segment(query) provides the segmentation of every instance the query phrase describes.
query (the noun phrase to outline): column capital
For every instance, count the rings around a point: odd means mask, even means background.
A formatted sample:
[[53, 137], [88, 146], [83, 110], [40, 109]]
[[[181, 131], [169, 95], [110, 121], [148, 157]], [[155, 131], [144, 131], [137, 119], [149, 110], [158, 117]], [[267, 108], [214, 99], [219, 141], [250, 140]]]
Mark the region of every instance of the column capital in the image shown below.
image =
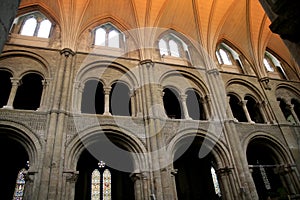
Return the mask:
[[65, 171], [63, 172], [65, 175], [67, 183], [68, 182], [70, 182], [75, 183], [77, 180], [79, 175], [79, 171]]
[[105, 95], [109, 95], [111, 91], [112, 87], [108, 86], [110, 87], [104, 87], [103, 90]]
[[18, 78], [15, 78], [11, 77], [10, 79], [13, 86], [18, 86], [19, 85], [21, 81], [20, 80], [22, 79]]

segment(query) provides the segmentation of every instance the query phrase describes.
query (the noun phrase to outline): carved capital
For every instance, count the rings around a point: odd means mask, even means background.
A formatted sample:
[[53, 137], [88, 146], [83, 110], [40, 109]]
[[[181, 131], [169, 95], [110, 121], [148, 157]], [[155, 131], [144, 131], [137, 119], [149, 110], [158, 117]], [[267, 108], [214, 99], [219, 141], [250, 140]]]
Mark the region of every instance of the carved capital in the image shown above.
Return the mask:
[[154, 66], [154, 64], [151, 59], [148, 59], [140, 61], [140, 65], [144, 66], [145, 64], [146, 67], [150, 67]]
[[66, 179], [67, 182], [75, 183], [77, 180], [78, 179], [79, 171], [66, 171], [64, 172]]

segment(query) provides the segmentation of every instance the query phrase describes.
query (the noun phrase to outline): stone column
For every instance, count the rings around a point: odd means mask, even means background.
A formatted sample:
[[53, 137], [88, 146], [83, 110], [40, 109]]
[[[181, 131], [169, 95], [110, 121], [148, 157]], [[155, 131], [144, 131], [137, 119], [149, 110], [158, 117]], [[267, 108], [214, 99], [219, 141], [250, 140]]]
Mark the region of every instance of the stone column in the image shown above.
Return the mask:
[[232, 168], [226, 167], [222, 168], [220, 168], [216, 170], [218, 181], [219, 182], [221, 191], [222, 199], [227, 200], [235, 199], [238, 198], [238, 194], [237, 194], [234, 186], [236, 183], [231, 181], [230, 177], [232, 172], [231, 173]]
[[206, 99], [202, 97], [201, 96], [200, 103], [201, 103], [203, 107], [203, 111], [200, 110], [200, 112], [204, 112], [205, 120], [206, 120], [210, 119], [208, 105], [207, 99]]
[[296, 113], [295, 114], [294, 105], [292, 104], [287, 104], [287, 109], [290, 110], [291, 113], [296, 123], [296, 124], [300, 124], [300, 122]]
[[191, 119], [191, 117], [189, 115], [187, 106], [186, 102], [187, 96], [186, 94], [181, 94], [180, 96], [182, 104], [182, 108], [185, 119]]
[[229, 119], [233, 119], [236, 123], [238, 120], [234, 117], [229, 101], [230, 103], [230, 96], [227, 96], [227, 103], [226, 112]]
[[73, 111], [76, 113], [81, 113], [81, 108], [82, 98], [84, 87], [80, 81], [75, 81], [74, 84], [75, 90], [74, 94], [75, 93], [73, 100]]
[[134, 117], [136, 116], [136, 109], [137, 111], [136, 107], [137, 109], [136, 102], [135, 93], [134, 89], [130, 89], [130, 93], [129, 93], [131, 105], [131, 116]]
[[251, 123], [255, 123], [254, 120], [253, 122], [248, 111], [246, 104], [247, 104], [247, 100], [242, 100], [240, 103], [246, 116], [248, 122]]
[[46, 96], [48, 88], [49, 83], [47, 79], [43, 80], [42, 79], [42, 83], [43, 89], [42, 94], [40, 102], [40, 107], [36, 110], [40, 111], [44, 111], [45, 109], [46, 104], [47, 106], [47, 102], [45, 102], [46, 98]]
[[104, 90], [104, 113], [102, 114], [107, 115], [111, 115], [110, 110], [109, 112], [110, 104], [110, 97], [111, 87], [105, 87]]
[[144, 183], [144, 180], [147, 180], [147, 176], [143, 173], [142, 172], [138, 173], [132, 173], [130, 176], [131, 180], [134, 182], [135, 198], [136, 199], [147, 199], [148, 193], [147, 191], [148, 189]]
[[6, 106], [2, 107], [4, 108], [13, 109], [13, 104], [16, 94], [18, 87], [20, 84], [20, 79], [12, 78], [11, 79], [12, 85], [8, 101]]
[[269, 123], [269, 122], [265, 113], [265, 110], [263, 109], [264, 105], [264, 101], [260, 102], [259, 101], [258, 106], [259, 110], [262, 116], [263, 120], [265, 123]]

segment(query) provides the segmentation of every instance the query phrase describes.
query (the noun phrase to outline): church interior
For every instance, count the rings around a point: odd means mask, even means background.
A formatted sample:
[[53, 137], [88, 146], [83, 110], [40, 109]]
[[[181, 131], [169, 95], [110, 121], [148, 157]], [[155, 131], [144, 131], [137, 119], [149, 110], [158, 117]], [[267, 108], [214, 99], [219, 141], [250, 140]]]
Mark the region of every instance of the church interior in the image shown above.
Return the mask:
[[58, 0], [3, 0], [0, 4], [0, 154], [2, 160], [0, 178], [1, 199], [10, 200], [183, 200], [300, 200], [300, 13], [300, 3], [284, 0]]

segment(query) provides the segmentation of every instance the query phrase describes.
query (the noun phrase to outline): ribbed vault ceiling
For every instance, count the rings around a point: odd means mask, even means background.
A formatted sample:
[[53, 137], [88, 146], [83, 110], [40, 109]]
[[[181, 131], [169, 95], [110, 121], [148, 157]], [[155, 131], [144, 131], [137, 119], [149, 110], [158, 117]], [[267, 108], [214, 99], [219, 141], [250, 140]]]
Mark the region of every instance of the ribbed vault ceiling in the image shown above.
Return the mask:
[[61, 29], [61, 36], [62, 46], [76, 49], [76, 41], [84, 30], [92, 28], [102, 23], [109, 21], [113, 22], [120, 30], [128, 30], [143, 27], [154, 27], [174, 29], [189, 38], [197, 41], [212, 55], [217, 44], [220, 39], [225, 39], [234, 45], [239, 49], [249, 58], [254, 59], [251, 61], [257, 64], [267, 47], [273, 50], [289, 63], [292, 61], [289, 52], [280, 38], [269, 30], [270, 21], [267, 17], [258, 0], [21, 0], [20, 10], [36, 5], [46, 11], [59, 25]]

